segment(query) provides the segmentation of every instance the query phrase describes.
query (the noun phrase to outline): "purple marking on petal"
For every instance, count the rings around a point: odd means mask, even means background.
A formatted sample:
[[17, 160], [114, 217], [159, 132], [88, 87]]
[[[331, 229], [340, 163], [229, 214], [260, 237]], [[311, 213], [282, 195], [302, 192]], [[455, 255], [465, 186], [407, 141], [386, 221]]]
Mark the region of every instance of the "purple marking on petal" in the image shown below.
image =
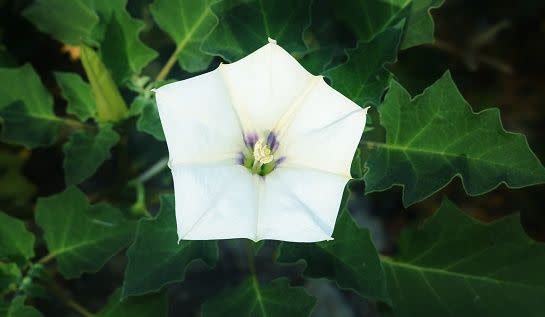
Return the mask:
[[275, 133], [271, 131], [268, 135], [267, 138], [267, 144], [269, 147], [273, 152], [276, 151], [279, 145], [277, 138]]
[[277, 159], [275, 163], [275, 167], [279, 165], [283, 162], [284, 162], [286, 158], [285, 156], [281, 156], [281, 157]]
[[258, 137], [256, 133], [254, 132], [250, 133], [249, 133], [244, 136], [244, 141], [247, 147], [249, 147], [250, 149], [254, 149], [253, 148], [258, 139]]
[[243, 152], [240, 152], [238, 158], [237, 157], [237, 161], [240, 165], [244, 165], [244, 162], [245, 156]]

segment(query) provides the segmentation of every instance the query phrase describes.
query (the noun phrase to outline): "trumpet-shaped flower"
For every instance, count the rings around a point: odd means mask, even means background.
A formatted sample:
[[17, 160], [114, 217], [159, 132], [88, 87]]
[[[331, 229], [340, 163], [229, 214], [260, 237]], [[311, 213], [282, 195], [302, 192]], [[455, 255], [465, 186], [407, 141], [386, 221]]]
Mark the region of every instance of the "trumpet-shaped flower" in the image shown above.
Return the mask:
[[345, 185], [350, 178], [351, 161], [364, 128], [366, 111], [330, 87], [321, 77], [310, 74], [289, 54], [270, 39], [268, 44], [233, 64], [222, 64], [216, 70], [185, 80], [168, 84], [156, 90], [156, 100], [170, 155], [169, 163], [174, 181], [177, 226], [179, 239], [194, 240], [245, 238], [255, 240], [270, 239], [300, 242], [330, 241]]

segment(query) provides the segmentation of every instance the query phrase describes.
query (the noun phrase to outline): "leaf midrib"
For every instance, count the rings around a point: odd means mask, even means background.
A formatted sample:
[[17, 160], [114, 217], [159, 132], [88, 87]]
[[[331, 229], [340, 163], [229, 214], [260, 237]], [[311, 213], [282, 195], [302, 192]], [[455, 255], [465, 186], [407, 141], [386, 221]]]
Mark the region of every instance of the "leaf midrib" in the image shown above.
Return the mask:
[[473, 280], [483, 282], [490, 284], [494, 284], [538, 290], [545, 291], [545, 287], [540, 287], [533, 285], [525, 284], [517, 282], [503, 280], [490, 277], [486, 276], [472, 275], [470, 274], [451, 271], [444, 270], [431, 267], [419, 266], [403, 262], [396, 261], [388, 258], [381, 258], [382, 265], [389, 265], [394, 271], [397, 268], [399, 268], [407, 270], [416, 271], [423, 275], [428, 274], [438, 274], [450, 276], [455, 278], [459, 278], [467, 280]]
[[187, 44], [193, 36], [194, 34], [204, 21], [210, 10], [208, 6], [205, 6], [203, 11], [191, 28], [188, 31], [185, 35], [183, 39], [179, 42], [177, 46], [175, 55], [178, 56], [185, 48]]
[[[428, 154], [444, 157], [449, 157], [458, 158], [462, 155], [453, 153], [439, 151], [431, 149], [417, 148], [405, 146], [400, 145], [368, 141], [363, 142], [370, 146], [383, 148], [394, 151], [398, 151], [406, 153], [409, 152]], [[469, 160], [476, 161], [505, 168], [515, 169], [521, 171], [526, 171], [526, 169], [522, 167], [515, 165], [508, 165], [498, 162], [464, 154], [464, 157]]]

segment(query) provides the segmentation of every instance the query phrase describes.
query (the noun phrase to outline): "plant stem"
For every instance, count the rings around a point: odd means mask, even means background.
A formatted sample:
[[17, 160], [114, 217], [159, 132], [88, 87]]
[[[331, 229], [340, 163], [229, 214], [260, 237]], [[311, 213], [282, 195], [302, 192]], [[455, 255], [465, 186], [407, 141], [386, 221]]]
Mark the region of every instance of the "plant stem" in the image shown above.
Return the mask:
[[139, 182], [143, 183], [150, 179], [161, 172], [166, 168], [168, 167], [168, 157], [164, 157], [158, 161], [153, 165], [135, 178], [130, 181], [131, 182]]
[[80, 314], [85, 317], [94, 317], [95, 315], [90, 312], [78, 303], [71, 299], [65, 299], [63, 300], [66, 305], [74, 310]]
[[51, 277], [50, 281], [47, 285], [51, 292], [56, 296], [68, 307], [79, 313], [81, 315], [85, 317], [94, 317], [95, 315], [89, 311], [80, 304], [66, 295], [66, 291]]
[[69, 118], [62, 118], [60, 119], [65, 126], [76, 129], [82, 129], [90, 131], [96, 131], [98, 127], [77, 120]]
[[162, 68], [156, 77], [155, 81], [163, 80], [166, 78], [169, 73], [176, 62], [178, 53], [179, 53], [183, 46], [179, 45], [175, 48], [177, 49], [172, 53], [167, 61], [167, 62]]
[[39, 261], [38, 259], [38, 263], [42, 264], [46, 264], [47, 263], [55, 257], [55, 254], [54, 253], [50, 253], [40, 259]]

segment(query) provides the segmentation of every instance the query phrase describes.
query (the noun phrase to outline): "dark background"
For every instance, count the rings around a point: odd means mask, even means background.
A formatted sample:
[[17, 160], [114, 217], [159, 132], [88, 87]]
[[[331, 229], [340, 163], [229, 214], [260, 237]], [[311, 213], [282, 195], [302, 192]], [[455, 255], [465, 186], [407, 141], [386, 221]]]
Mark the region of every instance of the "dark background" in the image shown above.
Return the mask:
[[[509, 1], [448, 0], [441, 8], [433, 11], [436, 28], [436, 43], [400, 52], [398, 63], [390, 67], [399, 80], [413, 94], [419, 93], [437, 79], [449, 68], [462, 93], [476, 111], [491, 107], [500, 107], [504, 127], [509, 131], [525, 134], [531, 147], [541, 160], [545, 162], [545, 143], [543, 139], [545, 120], [545, 0]], [[404, 225], [421, 221], [437, 209], [442, 198], [446, 195], [464, 210], [480, 220], [489, 221], [510, 213], [520, 212], [523, 226], [532, 238], [545, 242], [545, 215], [543, 211], [544, 185], [521, 189], [508, 189], [503, 185], [490, 193], [477, 197], [469, 197], [464, 193], [460, 180], [456, 180], [429, 199], [406, 209], [402, 207], [400, 190], [371, 194], [353, 201], [356, 219], [363, 225], [370, 228], [377, 247], [387, 254], [395, 254], [397, 237]], [[59, 192], [64, 189], [62, 145], [29, 151], [18, 147], [1, 144], [0, 149], [0, 209], [23, 219], [31, 219], [33, 207], [37, 197]], [[18, 14], [30, 1], [0, 1], [0, 64], [4, 67], [31, 63], [54, 96], [58, 113], [62, 114], [65, 106], [53, 77], [53, 71], [75, 71], [83, 74], [80, 62], [62, 51], [62, 44], [39, 32]], [[238, 241], [222, 241], [221, 262], [214, 270], [201, 273], [196, 265], [183, 284], [170, 287], [171, 310], [177, 316], [195, 316], [203, 300], [220, 289], [235, 284], [247, 272], [243, 244]], [[125, 261], [124, 255], [118, 255], [98, 273], [72, 281], [61, 281], [62, 285], [81, 303], [91, 311], [98, 311], [111, 291], [121, 284]], [[316, 316], [351, 316], [374, 315], [377, 309], [349, 291], [339, 291], [328, 281], [313, 281], [306, 285], [312, 293], [320, 298], [320, 306], [315, 310]], [[141, 36], [151, 47], [159, 48], [160, 58], [144, 71], [149, 74], [156, 74], [172, 50], [172, 45], [164, 33], [151, 25]], [[140, 166], [166, 155], [166, 146], [147, 136], [140, 134], [132, 139], [131, 151], [138, 152], [143, 143], [150, 155], [127, 170], [129, 176], [137, 174]], [[129, 196], [112, 196], [100, 191], [104, 183], [116, 182], [109, 176], [116, 173], [116, 164], [108, 161], [91, 180], [84, 184], [84, 191], [92, 193], [96, 191], [108, 198], [121, 201]], [[286, 273], [295, 276], [300, 268], [274, 267], [271, 260], [275, 243], [266, 243], [265, 249], [257, 259], [257, 271], [274, 276]], [[37, 301], [38, 307], [46, 316], [59, 316], [75, 314], [64, 307], [62, 303], [46, 298]], [[149, 0], [129, 1], [129, 10], [133, 16], [150, 21], [146, 6]], [[152, 184], [168, 192], [170, 184], [167, 172]], [[18, 168], [35, 189], [16, 176]], [[177, 68], [170, 77], [179, 78], [185, 76]], [[156, 207], [153, 200], [148, 202], [152, 210]], [[364, 184], [354, 184], [355, 188], [363, 189]]]

